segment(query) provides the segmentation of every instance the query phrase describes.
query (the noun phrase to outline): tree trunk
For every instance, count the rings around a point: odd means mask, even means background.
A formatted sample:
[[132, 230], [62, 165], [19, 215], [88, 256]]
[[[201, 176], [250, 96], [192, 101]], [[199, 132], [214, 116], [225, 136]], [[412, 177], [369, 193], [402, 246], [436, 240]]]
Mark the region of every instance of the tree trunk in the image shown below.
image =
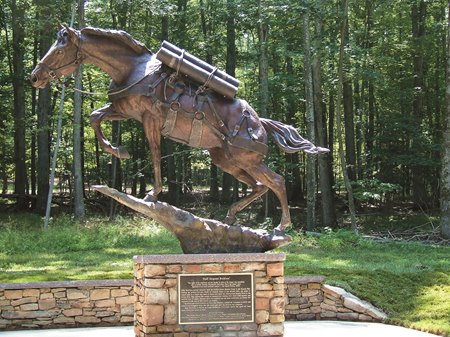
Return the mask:
[[[210, 184], [209, 194], [212, 200], [219, 200], [219, 191], [218, 172], [218, 168], [211, 162], [210, 169]], [[206, 45], [208, 45], [209, 33], [209, 28], [206, 19], [205, 4], [203, 0], [200, 0], [200, 8], [202, 31], [203, 35]], [[212, 54], [209, 47], [206, 50], [205, 61], [210, 64], [214, 63], [212, 59]], [[227, 13], [227, 37], [228, 35], [228, 28], [230, 24], [234, 24], [234, 17], [232, 17], [230, 23], [230, 13]]]
[[14, 91], [14, 156], [15, 170], [14, 193], [18, 195], [17, 204], [17, 208], [20, 210], [28, 209], [28, 205], [26, 196], [27, 192], [26, 152], [25, 113], [26, 104], [25, 99], [24, 69], [25, 41], [25, 3], [21, 1], [12, 0], [11, 4], [12, 20], [13, 42], [13, 53], [12, 57], [13, 65], [13, 70], [12, 79]]
[[[322, 32], [322, 22], [317, 18], [316, 25], [316, 38], [315, 51], [312, 62], [314, 101], [315, 121], [317, 132], [317, 144], [322, 147], [328, 147], [327, 140], [327, 135], [324, 110], [323, 107], [323, 101], [321, 85], [321, 72], [322, 68], [321, 63], [321, 48], [320, 39]], [[322, 212], [322, 224], [326, 227], [335, 227], [336, 223], [336, 219], [334, 201], [334, 191], [333, 191], [331, 163], [332, 154], [331, 152], [327, 155], [318, 156], [319, 182], [321, 192]]]
[[[448, 18], [447, 35], [447, 42], [446, 83], [447, 88], [446, 93], [446, 123], [444, 133], [444, 137], [440, 178], [440, 196], [441, 222], [440, 220], [441, 228], [441, 233], [444, 238], [450, 239], [450, 18]], [[450, 11], [450, 0], [448, 3], [448, 8]]]
[[[307, 137], [311, 142], [315, 143], [315, 127], [314, 104], [312, 74], [312, 68], [310, 50], [309, 15], [309, 8], [306, 8], [303, 15], [304, 65], [304, 71], [305, 93], [306, 105]], [[316, 216], [315, 212], [316, 206], [316, 156], [311, 155], [307, 155], [307, 170], [306, 174], [307, 190], [307, 222], [306, 227], [308, 231], [312, 231], [316, 226]]]
[[343, 0], [343, 12], [344, 14], [341, 29], [341, 36], [339, 56], [337, 99], [338, 103], [336, 107], [336, 113], [337, 135], [339, 147], [339, 154], [342, 172], [348, 197], [348, 203], [351, 219], [351, 226], [353, 231], [357, 232], [356, 215], [352, 188], [348, 173], [346, 159], [344, 151], [344, 142], [343, 137], [341, 116], [342, 112], [341, 108], [343, 101], [345, 101], [343, 92], [344, 88], [344, 65], [345, 53], [346, 39], [348, 28], [347, 26], [348, 22], [348, 0]]
[[[424, 77], [424, 52], [423, 39], [425, 35], [425, 25], [427, 5], [424, 0], [413, 1], [411, 9], [412, 31], [412, 44], [413, 70], [414, 78], [413, 83], [414, 93], [412, 105], [412, 115], [413, 131], [411, 145], [411, 151], [421, 157], [425, 156], [422, 148], [422, 133], [421, 126], [424, 115], [423, 109], [424, 103], [425, 84]], [[425, 168], [419, 164], [411, 164], [412, 184], [412, 193], [413, 201], [419, 205], [426, 205], [428, 198], [426, 191], [425, 178], [426, 172], [424, 172]]]
[[[268, 74], [269, 70], [268, 57], [268, 40], [269, 28], [265, 15], [264, 0], [258, 0], [258, 16], [259, 22], [258, 26], [259, 46], [259, 57], [258, 61], [259, 67], [259, 99], [258, 110], [261, 117], [267, 117], [268, 115], [267, 109], [269, 102], [269, 87]], [[266, 193], [264, 197], [264, 217], [266, 218], [270, 215], [270, 211], [273, 207], [269, 203], [274, 199], [269, 197], [271, 193]]]
[[[82, 164], [82, 126], [81, 128], [82, 120], [82, 110], [83, 98], [81, 93], [75, 90], [74, 95], [74, 114], [73, 137], [73, 151], [74, 161], [73, 165], [74, 187], [74, 216], [79, 222], [83, 222], [85, 218], [84, 187]], [[79, 29], [84, 28], [84, 0], [78, 0], [78, 9]], [[82, 90], [82, 66], [81, 64], [75, 76], [75, 88]]]

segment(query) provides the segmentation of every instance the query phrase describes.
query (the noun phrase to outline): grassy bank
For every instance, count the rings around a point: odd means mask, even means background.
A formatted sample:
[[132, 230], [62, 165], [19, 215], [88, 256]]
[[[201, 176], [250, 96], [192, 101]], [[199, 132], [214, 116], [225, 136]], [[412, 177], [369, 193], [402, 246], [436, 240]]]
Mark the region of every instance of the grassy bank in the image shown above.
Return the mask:
[[[287, 253], [286, 275], [326, 275], [327, 283], [339, 286], [372, 303], [387, 312], [392, 323], [450, 336], [450, 247], [397, 242], [387, 243], [376, 243], [362, 238], [345, 231], [315, 237], [295, 236], [293, 243], [281, 250]], [[99, 218], [92, 218], [83, 226], [77, 225], [68, 217], [55, 218], [47, 232], [40, 228], [41, 218], [25, 214], [11, 217], [0, 215], [0, 282], [14, 282], [58, 280], [105, 279], [132, 278], [132, 256], [140, 254], [161, 254], [182, 253], [177, 240], [159, 226], [146, 219], [138, 218], [118, 218], [112, 222]]]

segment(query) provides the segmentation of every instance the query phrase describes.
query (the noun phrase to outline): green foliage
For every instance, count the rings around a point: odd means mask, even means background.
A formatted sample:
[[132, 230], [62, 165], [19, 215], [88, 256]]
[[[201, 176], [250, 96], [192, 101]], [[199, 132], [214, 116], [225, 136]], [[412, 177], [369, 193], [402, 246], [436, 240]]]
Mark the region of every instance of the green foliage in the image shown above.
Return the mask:
[[361, 202], [381, 203], [385, 201], [388, 196], [393, 197], [391, 196], [401, 190], [401, 186], [391, 183], [386, 183], [381, 181], [377, 179], [363, 179], [357, 181], [352, 184], [354, 189], [354, 195], [355, 199]]

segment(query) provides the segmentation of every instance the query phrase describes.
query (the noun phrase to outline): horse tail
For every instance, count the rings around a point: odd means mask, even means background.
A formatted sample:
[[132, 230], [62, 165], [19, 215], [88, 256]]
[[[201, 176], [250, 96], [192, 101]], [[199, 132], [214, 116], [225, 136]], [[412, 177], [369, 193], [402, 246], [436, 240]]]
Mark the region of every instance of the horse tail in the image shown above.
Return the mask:
[[281, 122], [268, 119], [264, 118], [260, 118], [262, 124], [268, 133], [269, 132], [274, 139], [276, 144], [285, 152], [289, 153], [293, 153], [301, 151], [312, 154], [317, 154], [328, 153], [329, 149], [321, 147], [316, 146], [308, 140], [301, 137], [297, 130], [292, 126], [285, 124]]

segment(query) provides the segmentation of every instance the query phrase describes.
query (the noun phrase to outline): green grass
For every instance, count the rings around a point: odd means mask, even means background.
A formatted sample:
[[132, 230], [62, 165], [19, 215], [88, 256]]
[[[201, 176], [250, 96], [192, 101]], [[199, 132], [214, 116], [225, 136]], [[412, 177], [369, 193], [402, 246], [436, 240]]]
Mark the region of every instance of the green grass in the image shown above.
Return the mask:
[[133, 278], [132, 256], [143, 254], [162, 254], [181, 253], [178, 241], [169, 233], [151, 221], [140, 217], [128, 218], [117, 217], [112, 223], [104, 218], [90, 218], [84, 226], [77, 225], [70, 217], [64, 216], [53, 220], [46, 232], [42, 228], [42, 220], [36, 216], [22, 214], [14, 217], [0, 216], [0, 282], [21, 282], [67, 280], [106, 279]]
[[[339, 286], [382, 309], [388, 314], [391, 323], [440, 334], [450, 336], [450, 247], [399, 242], [376, 243], [344, 230], [315, 237], [294, 234], [294, 243], [279, 250], [288, 253], [285, 270], [287, 275], [324, 275], [328, 284]], [[132, 256], [143, 254], [165, 254], [182, 253], [178, 242], [172, 235], [150, 220], [139, 217], [118, 218], [111, 222], [104, 218], [91, 217], [85, 225], [78, 225], [69, 217], [63, 216], [53, 219], [47, 232], [42, 229], [42, 218], [27, 214], [19, 214], [14, 216], [0, 215], [0, 282], [21, 282], [63, 280], [114, 279], [132, 278]]]
[[327, 277], [326, 283], [339, 286], [382, 309], [388, 314], [390, 322], [396, 324], [444, 335], [450, 335], [450, 246], [436, 246], [417, 243], [377, 243], [364, 239], [347, 231], [340, 232], [325, 235], [319, 238], [308, 238], [301, 236], [295, 237], [295, 242], [284, 249], [287, 254], [286, 269], [286, 275], [323, 275]]

